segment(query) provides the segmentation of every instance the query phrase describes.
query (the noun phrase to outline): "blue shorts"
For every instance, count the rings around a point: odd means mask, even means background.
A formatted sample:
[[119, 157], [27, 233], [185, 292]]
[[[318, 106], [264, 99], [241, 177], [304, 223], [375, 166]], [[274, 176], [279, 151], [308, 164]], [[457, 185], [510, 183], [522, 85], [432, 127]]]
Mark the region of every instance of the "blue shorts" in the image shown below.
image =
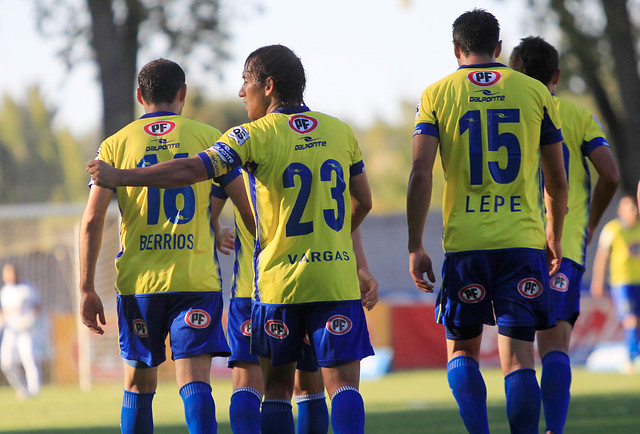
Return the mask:
[[549, 279], [550, 283], [553, 310], [556, 319], [567, 321], [573, 326], [578, 318], [580, 311], [580, 293], [584, 271], [584, 267], [568, 259], [563, 257], [559, 271]]
[[362, 359], [374, 354], [369, 338], [365, 315], [360, 300], [341, 302], [324, 302], [284, 305], [274, 305], [255, 303], [252, 308], [252, 329], [251, 352], [258, 356], [268, 358], [274, 366], [299, 361], [303, 356], [306, 336], [316, 354], [317, 364], [323, 367], [331, 367]]
[[[258, 357], [252, 354], [250, 350], [251, 336], [251, 313], [252, 299], [249, 297], [232, 297], [229, 304], [228, 321], [228, 337], [232, 355], [228, 358], [228, 367], [233, 367], [234, 362], [243, 362], [259, 364]], [[307, 337], [305, 337], [304, 341], [302, 359], [298, 361], [297, 369], [312, 372], [318, 371], [318, 368], [315, 353]]]
[[620, 320], [629, 315], [634, 315], [640, 317], [640, 285], [636, 284], [634, 285], [625, 285], [615, 286], [611, 288], [611, 295], [618, 315]]
[[223, 303], [221, 292], [174, 292], [138, 295], [117, 295], [117, 306], [120, 346], [122, 359], [137, 362], [142, 362], [151, 368], [157, 366], [166, 360], [165, 349], [166, 336], [170, 334], [170, 343], [173, 359], [187, 358], [202, 354], [210, 354], [214, 356], [229, 356], [230, 352], [221, 322]]
[[556, 324], [551, 305], [548, 270], [545, 252], [541, 250], [529, 249], [510, 249], [498, 251], [478, 252], [447, 255], [443, 265], [443, 284], [438, 296], [435, 312], [437, 322], [449, 328], [465, 327], [482, 324], [510, 327], [534, 327], [539, 330], [550, 328]]

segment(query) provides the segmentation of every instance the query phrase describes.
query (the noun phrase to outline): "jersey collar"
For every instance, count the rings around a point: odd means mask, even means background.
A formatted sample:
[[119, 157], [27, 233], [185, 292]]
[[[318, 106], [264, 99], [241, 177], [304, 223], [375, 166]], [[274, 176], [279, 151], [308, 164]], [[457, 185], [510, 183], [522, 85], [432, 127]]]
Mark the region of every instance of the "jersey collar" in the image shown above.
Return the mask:
[[168, 111], [155, 111], [157, 112], [146, 113], [140, 117], [140, 119], [147, 118], [164, 116], [168, 116], [177, 115], [176, 113]]
[[274, 113], [292, 114], [310, 111], [310, 109], [305, 105], [300, 105], [302, 106], [291, 107], [279, 108], [272, 111]]
[[463, 65], [461, 66], [457, 69], [470, 68], [488, 68], [503, 67], [507, 67], [507, 66], [501, 63], [496, 62], [492, 62], [490, 63], [483, 63], [479, 64]]

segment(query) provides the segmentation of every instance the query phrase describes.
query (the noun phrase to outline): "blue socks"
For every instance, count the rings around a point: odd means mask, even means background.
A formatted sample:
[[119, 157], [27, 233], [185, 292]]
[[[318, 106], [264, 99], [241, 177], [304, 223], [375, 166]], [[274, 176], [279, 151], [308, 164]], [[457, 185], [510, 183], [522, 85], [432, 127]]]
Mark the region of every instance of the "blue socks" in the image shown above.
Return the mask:
[[294, 434], [295, 432], [291, 401], [275, 399], [276, 400], [264, 400], [262, 404], [262, 410], [260, 414], [260, 422], [261, 434]]
[[217, 432], [217, 424], [215, 414], [215, 406], [210, 385], [204, 382], [198, 381], [188, 383], [181, 388], [179, 392], [184, 404], [184, 408], [187, 425], [190, 434], [203, 434], [207, 433], [211, 434]]
[[551, 351], [545, 355], [542, 361], [541, 392], [546, 424], [546, 431], [551, 431], [557, 434], [562, 434], [568, 412], [570, 397], [570, 386], [572, 377], [569, 356], [563, 352], [559, 351]]
[[631, 329], [624, 329], [624, 337], [627, 347], [629, 354], [629, 358], [632, 362], [636, 357], [640, 356], [639, 341], [638, 329], [635, 327]]
[[363, 399], [358, 390], [352, 387], [346, 386], [336, 390], [331, 398], [332, 407], [331, 412], [331, 425], [335, 434], [360, 434], [364, 433], [365, 418], [364, 405]]
[[231, 396], [229, 410], [231, 429], [234, 434], [252, 434], [260, 432], [260, 408], [262, 397], [258, 391], [249, 387], [241, 387], [234, 390]]
[[486, 401], [487, 395], [486, 386], [483, 378], [480, 372], [478, 363], [472, 358], [468, 356], [459, 356], [450, 360], [447, 365], [447, 376], [449, 385], [458, 404], [460, 414], [466, 428], [469, 433], [475, 433], [488, 434], [489, 430]]
[[125, 390], [124, 393], [121, 414], [121, 432], [124, 434], [149, 434], [153, 433], [152, 401], [155, 393], [138, 393], [130, 392]]
[[522, 433], [531, 434], [537, 434], [540, 416], [541, 404], [541, 391], [538, 385], [534, 369], [519, 369], [508, 374], [505, 378], [505, 390], [507, 405], [507, 415], [512, 434], [518, 434]]
[[327, 434], [329, 426], [329, 417], [324, 392], [314, 394], [294, 396], [298, 406], [297, 434]]

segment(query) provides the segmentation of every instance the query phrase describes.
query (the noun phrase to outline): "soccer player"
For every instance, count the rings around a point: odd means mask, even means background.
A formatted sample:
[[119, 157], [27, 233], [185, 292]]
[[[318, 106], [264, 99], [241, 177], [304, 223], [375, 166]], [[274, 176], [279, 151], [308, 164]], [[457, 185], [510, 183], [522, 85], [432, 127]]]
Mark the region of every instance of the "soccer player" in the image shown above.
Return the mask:
[[[562, 433], [566, 420], [570, 399], [571, 367], [568, 353], [572, 329], [579, 314], [580, 289], [585, 268], [585, 257], [587, 243], [616, 191], [619, 177], [616, 164], [602, 129], [596, 118], [587, 110], [573, 103], [553, 96], [562, 126], [564, 165], [569, 185], [568, 208], [565, 216], [562, 243], [563, 256], [560, 270], [550, 278], [553, 306], [558, 326], [537, 332], [538, 349], [542, 362], [541, 390], [547, 433]], [[560, 78], [558, 51], [541, 37], [527, 37], [513, 51], [510, 58], [510, 67], [542, 82], [554, 95]], [[590, 177], [587, 158], [591, 161], [599, 176], [592, 196]]]
[[34, 287], [19, 280], [18, 271], [15, 265], [7, 262], [2, 269], [2, 277], [4, 284], [0, 290], [0, 321], [3, 325], [2, 340], [0, 347], [0, 364], [7, 381], [13, 388], [20, 399], [25, 399], [38, 395], [40, 390], [40, 373], [35, 354], [34, 346], [38, 331], [36, 322], [40, 306], [40, 298]]
[[[455, 72], [425, 89], [419, 104], [413, 141], [413, 163], [408, 187], [407, 208], [409, 234], [410, 272], [418, 289], [433, 293], [434, 275], [429, 257], [422, 244], [423, 230], [431, 199], [432, 171], [438, 148], [446, 175], [443, 208], [445, 262], [443, 266], [443, 280], [436, 308], [436, 320], [445, 326], [448, 358], [448, 380], [467, 431], [489, 433], [486, 407], [486, 388], [478, 364], [483, 324], [498, 325], [498, 341], [507, 401], [507, 414], [512, 432], [537, 433], [540, 410], [540, 391], [535, 374], [533, 343], [536, 329], [546, 329], [556, 324], [550, 308], [549, 277], [560, 267], [562, 226], [567, 197], [566, 179], [562, 162], [562, 136], [556, 125], [558, 116], [551, 94], [541, 83], [496, 62], [501, 50], [498, 20], [485, 10], [476, 9], [458, 16], [453, 25], [453, 50], [460, 68]], [[540, 167], [544, 173], [547, 205], [546, 258]]]
[[624, 337], [629, 359], [624, 369], [626, 373], [632, 373], [640, 367], [639, 331], [640, 303], [640, 224], [638, 220], [638, 206], [635, 198], [631, 195], [625, 195], [620, 199], [617, 210], [618, 218], [607, 223], [602, 230], [594, 260], [591, 286], [590, 290], [593, 296], [597, 298], [603, 297], [605, 292], [605, 283], [608, 267], [611, 289], [611, 296], [624, 331]]
[[361, 301], [351, 235], [371, 209], [371, 194], [358, 144], [350, 128], [335, 118], [311, 110], [302, 102], [306, 76], [299, 58], [287, 47], [276, 45], [259, 48], [246, 59], [240, 96], [244, 100], [251, 122], [229, 129], [214, 146], [194, 158], [179, 159], [145, 168], [119, 170], [101, 162], [90, 162], [87, 170], [98, 185], [149, 185], [155, 187], [177, 187], [219, 176], [237, 166], [243, 165], [254, 175], [255, 183], [249, 186], [257, 220], [255, 290], [253, 294], [251, 352], [259, 357], [265, 381], [265, 397], [261, 413], [262, 434], [294, 432], [291, 402], [296, 364], [306, 335], [314, 348], [328, 394], [332, 402], [331, 424], [335, 433], [364, 433], [364, 405], [359, 389], [360, 359], [373, 354]]
[[[216, 433], [215, 407], [210, 388], [210, 371], [212, 356], [226, 356], [230, 354], [221, 322], [223, 304], [219, 268], [215, 252], [215, 242], [211, 219], [210, 196], [220, 188], [208, 181], [196, 185], [173, 189], [126, 187], [113, 189], [92, 185], [82, 218], [80, 233], [80, 267], [81, 317], [84, 324], [95, 333], [102, 334], [105, 321], [102, 303], [94, 288], [94, 276], [107, 208], [115, 192], [122, 217], [121, 232], [122, 251], [116, 256], [119, 339], [124, 365], [124, 394], [121, 415], [122, 433], [153, 433], [152, 401], [157, 385], [157, 366], [165, 360], [165, 338], [170, 334], [172, 357], [175, 361], [177, 382], [183, 402], [188, 429], [192, 433]], [[144, 65], [138, 76], [137, 100], [143, 105], [146, 114], [102, 142], [96, 158], [122, 168], [152, 166], [163, 161], [185, 159], [206, 149], [221, 136], [217, 129], [180, 116], [186, 97], [185, 75], [180, 66], [169, 60], [159, 59]], [[253, 218], [240, 176], [226, 181], [225, 192], [235, 199], [249, 223]]]

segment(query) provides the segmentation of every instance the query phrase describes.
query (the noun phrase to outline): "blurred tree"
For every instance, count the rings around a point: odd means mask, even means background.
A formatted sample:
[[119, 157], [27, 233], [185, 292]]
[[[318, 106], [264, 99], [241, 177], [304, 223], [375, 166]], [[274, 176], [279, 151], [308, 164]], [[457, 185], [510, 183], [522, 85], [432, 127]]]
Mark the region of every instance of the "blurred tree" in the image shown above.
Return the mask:
[[[35, 0], [38, 12], [38, 27], [45, 36], [61, 37], [64, 43], [60, 54], [70, 68], [74, 65], [89, 58], [95, 61], [99, 69], [103, 98], [103, 133], [106, 138], [134, 119], [134, 103], [135, 79], [137, 72], [137, 56], [141, 50], [150, 49], [151, 45], [164, 44], [163, 57], [190, 58], [197, 59], [200, 65], [213, 70], [220, 61], [226, 59], [225, 44], [227, 37], [221, 26], [220, 0]], [[86, 56], [85, 46], [90, 45], [91, 56]]]
[[[583, 88], [593, 96], [607, 128], [607, 135], [618, 158], [622, 188], [626, 192], [634, 193], [640, 175], [640, 147], [637, 143], [640, 135], [640, 89], [638, 32], [639, 2], [627, 0], [529, 0], [529, 4], [543, 30], [541, 35], [552, 29], [561, 31], [562, 39], [560, 47], [564, 82]], [[550, 12], [556, 17], [554, 21], [549, 20]]]

